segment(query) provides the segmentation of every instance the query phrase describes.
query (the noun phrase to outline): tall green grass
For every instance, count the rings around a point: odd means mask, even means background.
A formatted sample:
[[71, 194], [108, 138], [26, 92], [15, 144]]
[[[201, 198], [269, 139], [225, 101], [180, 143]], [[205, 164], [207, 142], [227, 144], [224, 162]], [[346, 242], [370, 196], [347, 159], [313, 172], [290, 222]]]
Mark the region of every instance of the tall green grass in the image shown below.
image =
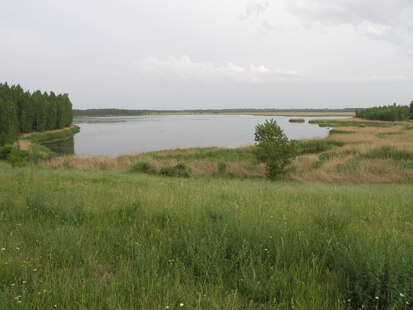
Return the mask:
[[55, 307], [66, 309], [166, 309], [186, 308], [191, 309], [252, 309], [264, 307], [270, 309], [408, 309], [413, 302], [413, 277], [412, 210], [413, 192], [411, 185], [347, 185], [301, 184], [260, 180], [194, 179], [166, 178], [137, 174], [40, 167], [13, 168], [0, 161], [0, 250], [0, 281], [0, 309], [51, 309]]

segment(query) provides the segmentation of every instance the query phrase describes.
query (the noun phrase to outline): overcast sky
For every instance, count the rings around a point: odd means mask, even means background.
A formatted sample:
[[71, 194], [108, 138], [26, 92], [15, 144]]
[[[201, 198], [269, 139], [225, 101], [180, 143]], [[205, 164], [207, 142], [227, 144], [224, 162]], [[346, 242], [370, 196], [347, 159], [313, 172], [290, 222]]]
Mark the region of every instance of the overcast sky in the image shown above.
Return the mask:
[[0, 9], [0, 82], [19, 83], [26, 89], [69, 93], [75, 108], [189, 109], [194, 108], [338, 108], [410, 103], [413, 98], [413, 0], [116, 0], [14, 0], [3, 2]]

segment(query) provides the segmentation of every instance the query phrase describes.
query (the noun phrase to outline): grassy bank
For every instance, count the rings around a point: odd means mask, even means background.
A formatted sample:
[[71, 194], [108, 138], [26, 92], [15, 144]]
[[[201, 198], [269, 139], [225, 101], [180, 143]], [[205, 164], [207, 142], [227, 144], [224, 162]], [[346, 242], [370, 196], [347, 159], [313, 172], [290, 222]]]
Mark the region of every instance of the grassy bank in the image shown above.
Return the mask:
[[[299, 150], [299, 155], [292, 164], [287, 178], [302, 182], [365, 183], [413, 183], [413, 122], [391, 122], [369, 121], [354, 119], [344, 119], [342, 120], [327, 120], [315, 121], [324, 126], [334, 127], [327, 138], [322, 139], [302, 140], [298, 142]], [[138, 162], [147, 162], [158, 170], [166, 166], [174, 166], [181, 162], [191, 169], [193, 176], [229, 178], [264, 178], [265, 170], [263, 166], [257, 162], [253, 154], [255, 146], [248, 146], [235, 149], [219, 148], [215, 147], [169, 150], [132, 155], [121, 156], [116, 158], [99, 157], [61, 156], [43, 164], [55, 166], [71, 166], [75, 168], [84, 169], [127, 171]], [[406, 154], [399, 157], [401, 151]]]
[[42, 133], [32, 133], [23, 135], [21, 139], [30, 141], [30, 142], [38, 144], [38, 143], [49, 142], [57, 141], [65, 139], [72, 136], [80, 131], [79, 127], [75, 125], [70, 125], [72, 126], [68, 127], [62, 129], [44, 132]]
[[413, 302], [413, 248], [412, 211], [413, 191], [411, 185], [348, 185], [304, 184], [285, 182], [272, 183], [264, 180], [232, 180], [212, 178], [196, 178], [186, 179], [159, 177], [111, 171], [92, 171], [36, 166], [16, 168], [0, 161], [0, 309], [33, 309], [178, 309], [213, 309], [357, 309], [363, 306], [368, 309], [408, 309]]

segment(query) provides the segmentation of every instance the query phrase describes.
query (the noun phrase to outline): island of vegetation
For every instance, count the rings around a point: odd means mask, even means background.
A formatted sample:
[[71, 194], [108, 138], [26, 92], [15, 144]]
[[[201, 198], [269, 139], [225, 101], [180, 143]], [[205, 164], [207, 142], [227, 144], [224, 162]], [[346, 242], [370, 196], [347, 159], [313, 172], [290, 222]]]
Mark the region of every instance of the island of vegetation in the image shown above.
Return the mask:
[[[337, 120], [320, 120], [312, 123], [333, 128], [327, 138], [288, 142], [275, 122], [269, 121], [256, 127], [257, 145], [234, 149], [212, 147], [170, 150], [109, 158], [105, 157], [54, 156], [47, 159], [29, 157], [22, 165], [14, 165], [12, 161], [0, 161], [0, 309], [88, 308], [93, 309], [331, 309], [410, 309], [413, 302], [413, 246], [412, 242], [413, 160], [413, 120], [384, 121], [350, 118]], [[275, 172], [274, 179], [268, 168]]]
[[289, 119], [289, 122], [292, 123], [304, 123], [305, 121], [304, 119], [300, 119], [293, 118]]

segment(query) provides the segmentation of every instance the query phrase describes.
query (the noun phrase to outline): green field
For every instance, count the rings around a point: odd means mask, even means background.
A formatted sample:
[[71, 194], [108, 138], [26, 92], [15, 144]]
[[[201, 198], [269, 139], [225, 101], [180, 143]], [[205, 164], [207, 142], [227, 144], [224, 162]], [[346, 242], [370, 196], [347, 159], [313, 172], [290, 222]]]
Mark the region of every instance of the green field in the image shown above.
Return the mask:
[[21, 168], [13, 168], [5, 162], [0, 163], [0, 309], [182, 309], [357, 309], [363, 307], [367, 309], [409, 309], [413, 303], [413, 207], [413, 186], [409, 184], [332, 185], [319, 183], [302, 184], [290, 181], [270, 182], [263, 179], [234, 179], [203, 177], [182, 179], [114, 171], [96, 171], [31, 165]]

